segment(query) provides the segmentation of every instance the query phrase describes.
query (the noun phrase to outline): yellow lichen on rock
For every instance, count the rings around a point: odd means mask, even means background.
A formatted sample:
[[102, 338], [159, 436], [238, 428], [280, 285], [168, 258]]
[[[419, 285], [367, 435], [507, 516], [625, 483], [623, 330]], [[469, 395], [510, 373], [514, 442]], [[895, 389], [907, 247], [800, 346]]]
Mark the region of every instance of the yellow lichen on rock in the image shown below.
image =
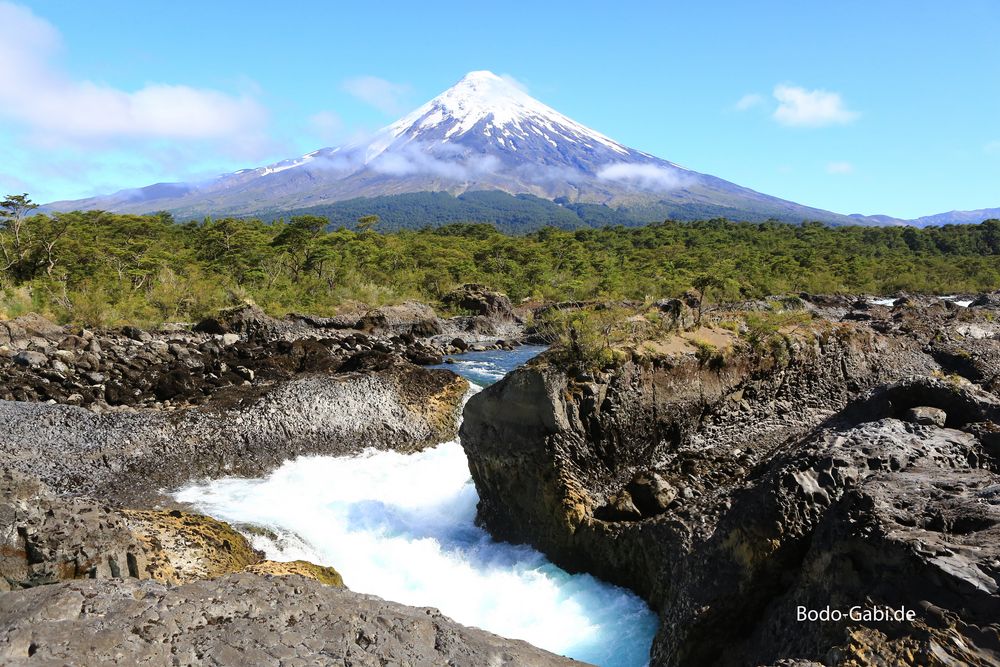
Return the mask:
[[337, 587], [345, 587], [342, 577], [336, 569], [332, 567], [318, 565], [304, 560], [298, 560], [286, 562], [265, 560], [245, 567], [246, 572], [264, 575], [279, 576], [301, 575], [318, 581], [324, 584]]
[[174, 510], [169, 511], [149, 510], [121, 510], [130, 529], [148, 547], [149, 561], [146, 568], [150, 578], [171, 583], [182, 583], [199, 579], [214, 578], [228, 573], [240, 571], [262, 559], [262, 554], [254, 549], [244, 536], [225, 523], [207, 516]]

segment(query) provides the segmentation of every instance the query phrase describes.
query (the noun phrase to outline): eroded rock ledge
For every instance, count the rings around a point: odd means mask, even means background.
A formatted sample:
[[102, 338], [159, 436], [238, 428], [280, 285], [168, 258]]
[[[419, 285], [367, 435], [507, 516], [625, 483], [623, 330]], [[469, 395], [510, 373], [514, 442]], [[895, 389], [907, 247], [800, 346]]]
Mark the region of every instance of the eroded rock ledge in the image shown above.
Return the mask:
[[169, 588], [157, 582], [121, 581], [75, 581], [0, 595], [0, 660], [6, 664], [180, 664], [184, 665], [319, 664], [379, 665], [392, 664], [477, 666], [533, 666], [580, 665], [515, 640], [508, 640], [480, 630], [459, 625], [432, 609], [411, 607], [333, 587], [300, 576], [268, 577], [245, 573]]
[[[480, 496], [479, 518], [497, 537], [536, 546], [566, 568], [590, 572], [638, 591], [662, 616], [652, 656], [654, 665], [869, 664], [997, 664], [1000, 660], [1000, 477], [998, 471], [1000, 400], [955, 372], [993, 387], [1000, 329], [989, 312], [903, 300], [893, 309], [833, 300], [812, 308], [821, 315], [808, 326], [784, 334], [781, 355], [759, 354], [720, 333], [715, 353], [706, 356], [688, 333], [650, 347], [627, 350], [623, 364], [597, 372], [561, 366], [545, 355], [474, 397], [467, 405], [461, 437]], [[797, 622], [799, 605], [812, 609], [888, 606], [916, 610], [916, 622]]]

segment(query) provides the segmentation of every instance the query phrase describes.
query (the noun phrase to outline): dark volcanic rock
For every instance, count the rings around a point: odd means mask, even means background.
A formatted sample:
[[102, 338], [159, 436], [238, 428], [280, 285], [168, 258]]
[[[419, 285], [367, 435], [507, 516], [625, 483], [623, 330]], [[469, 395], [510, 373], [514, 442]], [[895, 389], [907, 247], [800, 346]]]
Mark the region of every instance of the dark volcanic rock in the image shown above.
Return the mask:
[[[311, 372], [333, 373], [352, 356], [364, 352], [378, 352], [423, 365], [440, 363], [445, 345], [422, 337], [440, 332], [440, 323], [429, 309], [418, 304], [381, 310], [385, 324], [379, 333], [370, 334], [328, 326], [328, 319], [300, 316], [278, 321], [253, 306], [243, 306], [202, 322], [192, 332], [176, 328], [154, 333], [127, 326], [120, 331], [78, 332], [29, 316], [0, 324], [0, 334], [6, 334], [6, 348], [0, 340], [0, 400], [45, 401], [84, 406], [99, 412], [112, 407], [150, 407], [174, 409], [208, 402], [221, 393], [250, 384], [258, 388]], [[404, 311], [416, 319], [406, 319]]]
[[[909, 654], [911, 664], [995, 664], [1000, 648], [1000, 612], [995, 563], [1000, 551], [1000, 506], [987, 500], [1000, 481], [997, 474], [978, 466], [991, 464], [974, 435], [958, 430], [912, 424], [889, 417], [853, 425], [847, 420], [822, 430], [775, 457], [753, 480], [729, 492], [728, 505], [710, 535], [695, 536], [682, 564], [663, 567], [662, 620], [675, 631], [661, 634], [654, 648], [655, 664], [764, 664], [786, 657], [813, 659], [828, 664], [894, 662]], [[914, 622], [843, 619], [839, 622], [802, 622], [797, 619], [798, 606], [819, 610], [830, 607], [844, 612], [887, 607], [914, 610]], [[982, 395], [981, 399], [994, 410], [996, 400]]]
[[[520, 369], [473, 397], [466, 406], [461, 436], [480, 495], [480, 516], [499, 537], [539, 545], [568, 565], [614, 579], [645, 593], [652, 581], [622, 580], [619, 555], [607, 551], [607, 527], [590, 523], [590, 513], [604, 505], [640, 473], [654, 470], [682, 496], [699, 496], [738, 481], [786, 441], [804, 434], [864, 389], [902, 376], [932, 372], [937, 366], [915, 343], [890, 341], [861, 327], [848, 330], [830, 330], [793, 342], [784, 362], [734, 352], [717, 371], [701, 365], [693, 353], [656, 361], [629, 361], [597, 382], [575, 382], [561, 369], [540, 361]], [[688, 498], [680, 498], [676, 512], [694, 512]], [[632, 530], [621, 525], [613, 531]]]
[[0, 591], [33, 587], [73, 579], [150, 579], [175, 584], [246, 570], [277, 574], [304, 574], [335, 585], [344, 585], [335, 570], [306, 563], [283, 568], [263, 558], [242, 535], [225, 523], [209, 517], [180, 510], [143, 510], [115, 508], [82, 496], [56, 495], [38, 480], [8, 470], [0, 473]]
[[[614, 369], [584, 374], [554, 365], [544, 356], [473, 397], [467, 405], [461, 436], [480, 497], [479, 518], [499, 539], [530, 543], [567, 568], [586, 571], [634, 589], [661, 613], [661, 628], [653, 652], [653, 665], [868, 664], [997, 664], [1000, 659], [1000, 542], [997, 491], [1000, 486], [1000, 399], [957, 377], [944, 377], [934, 345], [968, 341], [958, 327], [990, 325], [973, 312], [916, 302], [889, 309], [868, 308], [869, 320], [785, 336], [784, 353], [772, 357], [756, 355], [736, 345], [714, 369], [700, 363], [693, 352], [665, 342], [659, 355], [638, 354]], [[797, 622], [797, 606], [822, 609], [827, 605], [906, 608], [917, 613], [912, 623], [849, 619], [840, 623]], [[914, 408], [923, 423], [904, 422]]]
[[547, 666], [579, 664], [528, 645], [457, 624], [433, 609], [408, 607], [297, 576], [269, 577], [253, 574], [240, 574], [168, 588], [158, 582], [116, 581], [77, 581], [0, 595], [0, 661], [9, 664], [130, 664], [245, 665], [282, 664], [379, 665], [391, 664], [476, 666]]

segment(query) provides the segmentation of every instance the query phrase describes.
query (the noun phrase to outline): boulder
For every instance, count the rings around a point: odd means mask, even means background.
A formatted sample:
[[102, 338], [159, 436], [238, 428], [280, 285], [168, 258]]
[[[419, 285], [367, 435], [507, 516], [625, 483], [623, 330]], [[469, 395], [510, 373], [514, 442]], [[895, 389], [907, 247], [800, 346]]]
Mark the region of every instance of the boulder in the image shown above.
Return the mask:
[[677, 488], [667, 482], [658, 474], [654, 472], [640, 472], [629, 483], [626, 488], [640, 512], [645, 516], [655, 516], [664, 512], [679, 494]]
[[979, 295], [973, 299], [969, 306], [971, 308], [1000, 309], [1000, 291], [985, 293]]
[[23, 350], [12, 357], [14, 362], [23, 366], [36, 367], [42, 366], [46, 364], [48, 360], [47, 356], [43, 353], [37, 351]]
[[947, 414], [943, 409], [927, 406], [918, 406], [909, 409], [905, 416], [905, 420], [922, 425], [944, 427], [947, 420]]
[[479, 284], [466, 284], [461, 287], [445, 295], [441, 300], [446, 304], [452, 307], [491, 319], [512, 320], [516, 319], [511, 301], [506, 295]]
[[125, 326], [122, 330], [122, 334], [131, 339], [141, 342], [147, 342], [152, 340], [152, 335], [148, 332], [133, 326]]
[[356, 328], [367, 333], [398, 334], [408, 334], [420, 337], [428, 337], [442, 333], [441, 323], [433, 309], [425, 304], [414, 302], [407, 302], [402, 304], [390, 306], [384, 306], [367, 312], [356, 324]]

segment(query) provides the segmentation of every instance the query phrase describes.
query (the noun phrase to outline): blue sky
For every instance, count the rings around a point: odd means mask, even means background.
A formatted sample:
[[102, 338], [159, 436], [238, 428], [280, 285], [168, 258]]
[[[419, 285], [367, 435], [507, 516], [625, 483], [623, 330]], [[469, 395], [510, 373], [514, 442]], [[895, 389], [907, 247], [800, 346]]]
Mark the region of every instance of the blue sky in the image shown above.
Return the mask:
[[834, 211], [914, 217], [949, 210], [1000, 207], [1000, 3], [993, 0], [841, 2], [678, 2], [342, 3], [297, 1], [288, 3], [39, 0], [14, 3], [0, 2], [0, 193], [27, 191], [38, 201], [84, 196], [158, 181], [191, 179], [279, 160], [368, 133], [444, 90], [469, 70], [488, 69], [514, 77], [543, 102], [622, 143], [763, 192]]

